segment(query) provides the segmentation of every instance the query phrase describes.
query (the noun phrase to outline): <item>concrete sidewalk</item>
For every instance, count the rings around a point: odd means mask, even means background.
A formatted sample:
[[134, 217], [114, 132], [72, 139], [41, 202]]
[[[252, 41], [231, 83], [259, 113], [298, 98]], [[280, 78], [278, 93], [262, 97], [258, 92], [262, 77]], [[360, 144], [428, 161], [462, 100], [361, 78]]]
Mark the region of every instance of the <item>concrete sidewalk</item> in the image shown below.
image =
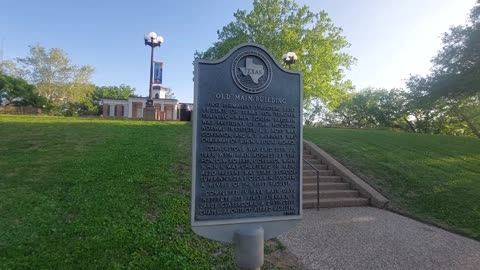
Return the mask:
[[314, 210], [305, 210], [303, 221], [289, 232], [280, 236], [279, 240], [309, 269], [380, 269], [384, 270], [403, 269], [480, 269], [480, 242], [463, 237], [391, 212], [370, 207], [351, 207]]

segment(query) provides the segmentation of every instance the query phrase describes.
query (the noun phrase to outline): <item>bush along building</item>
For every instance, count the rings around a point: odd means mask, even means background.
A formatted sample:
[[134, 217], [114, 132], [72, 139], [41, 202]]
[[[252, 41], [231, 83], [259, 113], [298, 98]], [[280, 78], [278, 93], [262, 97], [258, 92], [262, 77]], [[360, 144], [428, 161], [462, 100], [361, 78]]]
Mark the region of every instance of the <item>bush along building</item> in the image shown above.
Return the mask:
[[[191, 121], [191, 113], [193, 109], [193, 103], [181, 103], [176, 99], [172, 99], [166, 98], [166, 88], [159, 85], [155, 85], [152, 90], [153, 104], [155, 111], [154, 120], [165, 121]], [[121, 118], [140, 119], [144, 119], [144, 109], [147, 103], [148, 97], [130, 97], [127, 99], [102, 99], [103, 105], [103, 117], [108, 118]]]

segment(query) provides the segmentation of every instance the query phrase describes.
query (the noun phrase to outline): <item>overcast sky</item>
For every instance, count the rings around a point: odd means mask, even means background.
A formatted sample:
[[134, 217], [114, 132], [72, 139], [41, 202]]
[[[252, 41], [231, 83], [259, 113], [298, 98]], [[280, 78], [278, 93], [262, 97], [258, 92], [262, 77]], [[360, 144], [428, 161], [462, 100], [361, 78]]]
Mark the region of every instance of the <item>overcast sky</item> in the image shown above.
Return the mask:
[[[203, 51], [216, 41], [216, 32], [233, 19], [233, 13], [238, 9], [252, 9], [252, 1], [203, 0], [107, 1], [92, 0], [74, 1], [45, 1], [3, 0], [0, 4], [0, 38], [3, 42], [3, 58], [8, 59], [27, 56], [29, 45], [40, 44], [48, 48], [60, 48], [67, 52], [74, 64], [93, 66], [96, 70], [92, 80], [96, 85], [112, 85], [127, 84], [137, 88], [137, 94], [146, 96], [148, 92], [149, 47], [143, 45], [143, 34], [154, 31], [164, 36], [165, 41], [161, 48], [155, 48], [156, 60], [165, 62], [163, 78], [165, 85], [171, 87], [180, 101], [189, 102], [193, 101], [192, 63], [195, 50]], [[411, 74], [426, 74], [431, 66], [429, 62], [441, 45], [440, 36], [452, 25], [463, 24], [476, 0], [352, 0], [348, 1], [328, 0], [301, 0], [297, 3], [308, 5], [312, 11], [326, 10], [335, 24], [343, 28], [344, 34], [352, 45], [347, 51], [357, 59], [357, 64], [347, 74], [358, 90], [370, 86], [387, 88], [404, 87], [404, 80]]]

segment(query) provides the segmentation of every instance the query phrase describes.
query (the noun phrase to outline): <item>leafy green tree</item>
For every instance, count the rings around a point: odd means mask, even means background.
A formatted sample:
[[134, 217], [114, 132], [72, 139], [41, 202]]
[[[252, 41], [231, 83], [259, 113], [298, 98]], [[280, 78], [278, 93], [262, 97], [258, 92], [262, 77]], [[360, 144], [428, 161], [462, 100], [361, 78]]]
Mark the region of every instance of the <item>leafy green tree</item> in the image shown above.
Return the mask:
[[442, 39], [443, 47], [432, 60], [432, 73], [426, 77], [415, 76], [411, 76], [407, 83], [411, 91], [420, 93], [424, 93], [422, 102], [433, 104], [438, 107], [441, 106], [444, 113], [463, 122], [467, 134], [471, 133], [480, 138], [480, 36], [480, 0], [477, 0], [476, 4], [471, 11], [468, 24], [452, 27], [449, 32], [445, 33]]
[[346, 95], [345, 95], [342, 102], [334, 109], [332, 113], [334, 117], [336, 123], [343, 127], [353, 127], [358, 126], [357, 115], [358, 113], [353, 103], [353, 98], [355, 95], [355, 93], [350, 93]]
[[34, 92], [34, 86], [29, 84], [23, 79], [2, 74], [0, 74], [0, 104], [7, 105], [12, 105], [27, 106], [29, 105], [40, 108], [47, 106], [47, 101], [45, 98], [41, 97]]
[[195, 57], [207, 59], [216, 59], [223, 56], [236, 45], [246, 42], [254, 42], [262, 45], [271, 51], [277, 61], [282, 62], [281, 56], [289, 51], [295, 51], [299, 58], [293, 68], [304, 72], [304, 99], [307, 111], [318, 111], [318, 106], [309, 104], [315, 102], [320, 98], [324, 106], [331, 109], [337, 106], [345, 94], [353, 89], [351, 81], [344, 79], [344, 70], [349, 68], [356, 60], [342, 50], [350, 46], [345, 37], [341, 35], [342, 29], [335, 26], [324, 10], [318, 13], [311, 12], [307, 6], [300, 6], [291, 0], [253, 0], [253, 11], [247, 12], [241, 9], [234, 13], [235, 20], [222, 28], [218, 33], [218, 41], [204, 52], [196, 52]]
[[5, 60], [0, 62], [0, 74], [9, 75], [18, 77], [22, 77], [22, 70], [20, 69], [19, 68], [15, 61], [9, 60]]
[[321, 122], [327, 122], [327, 118], [329, 112], [327, 108], [325, 108], [324, 104], [320, 98], [311, 98], [310, 102], [306, 104], [304, 104], [303, 117], [305, 127], [306, 126], [312, 127], [317, 125]]
[[103, 99], [128, 99], [128, 97], [136, 97], [135, 88], [128, 85], [122, 84], [118, 86], [96, 86], [94, 91], [91, 96], [91, 99], [96, 108], [95, 111], [96, 114], [101, 114], [103, 109], [100, 100]]
[[81, 66], [73, 65], [68, 56], [63, 50], [56, 48], [48, 50], [40, 45], [30, 46], [29, 56], [22, 58], [18, 58], [15, 60], [18, 66], [17, 68], [10, 68], [15, 72], [17, 76], [24, 78], [29, 82], [35, 85], [35, 89], [40, 96], [44, 97], [57, 106], [60, 106], [66, 102], [73, 103], [82, 103], [91, 106], [89, 97], [96, 88], [88, 81], [95, 70], [89, 66]]
[[103, 98], [120, 99], [127, 99], [128, 97], [135, 96], [135, 89], [128, 85], [121, 84], [120, 86], [96, 86], [94, 94], [97, 101]]
[[165, 97], [167, 99], [176, 99], [176, 97], [172, 89], [170, 88], [166, 88]]
[[404, 109], [406, 102], [405, 92], [400, 89], [395, 89], [389, 90], [383, 89], [367, 88], [358, 92], [347, 94], [341, 103], [337, 106], [333, 112], [337, 114], [337, 118], [342, 126], [363, 128], [361, 127], [378, 127], [405, 128], [403, 122], [407, 111]]

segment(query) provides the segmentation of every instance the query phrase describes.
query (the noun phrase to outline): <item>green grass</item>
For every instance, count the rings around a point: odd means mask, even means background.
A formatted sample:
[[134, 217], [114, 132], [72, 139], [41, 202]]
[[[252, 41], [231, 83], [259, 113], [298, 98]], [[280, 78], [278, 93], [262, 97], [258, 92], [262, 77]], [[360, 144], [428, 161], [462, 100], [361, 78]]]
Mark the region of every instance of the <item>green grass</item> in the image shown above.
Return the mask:
[[474, 138], [434, 135], [415, 134], [376, 130], [305, 128], [304, 133], [304, 138], [315, 143], [364, 179], [389, 199], [392, 208], [415, 216], [422, 220], [437, 224], [467, 235], [473, 238], [480, 239], [480, 140]]
[[[183, 123], [173, 123], [0, 115], [0, 269], [233, 269], [232, 247], [197, 237], [190, 229], [189, 215], [190, 207], [191, 125]], [[469, 138], [409, 134], [369, 130], [305, 129], [305, 138], [315, 142], [369, 182], [391, 200], [392, 206], [428, 221], [447, 226], [475, 238], [480, 239], [480, 140]], [[275, 259], [267, 268], [277, 268]]]
[[221, 269], [233, 268], [231, 249], [223, 245], [196, 236], [190, 229], [189, 217], [190, 193], [190, 180], [191, 128], [190, 124], [131, 121], [119, 121], [45, 117], [13, 116], [0, 115], [0, 269]]

